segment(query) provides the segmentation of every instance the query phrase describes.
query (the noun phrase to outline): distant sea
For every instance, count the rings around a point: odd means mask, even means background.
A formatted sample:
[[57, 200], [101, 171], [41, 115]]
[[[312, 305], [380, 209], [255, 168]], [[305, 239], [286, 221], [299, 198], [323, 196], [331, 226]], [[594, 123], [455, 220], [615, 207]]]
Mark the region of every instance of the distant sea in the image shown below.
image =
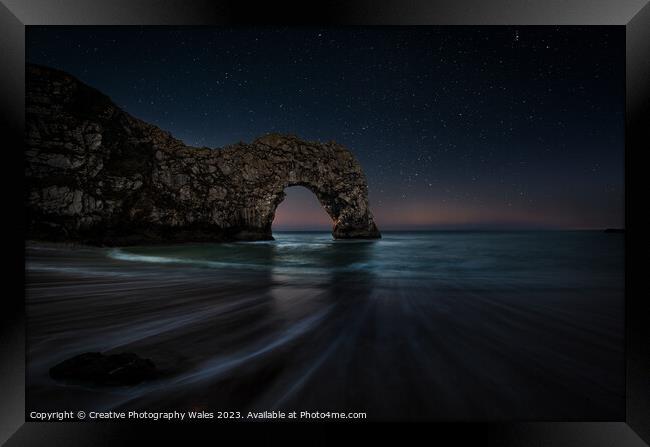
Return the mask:
[[[486, 420], [536, 419], [611, 420], [624, 418], [624, 235], [598, 231], [424, 232], [387, 232], [377, 241], [334, 241], [327, 232], [275, 232], [275, 241], [117, 248], [74, 247], [34, 242], [27, 243], [28, 407], [41, 410], [68, 407], [95, 409], [174, 409], [366, 411], [369, 419]], [[47, 375], [48, 368], [70, 356], [89, 351], [130, 352], [152, 359], [163, 375], [158, 379], [130, 387], [106, 388], [57, 383]]]

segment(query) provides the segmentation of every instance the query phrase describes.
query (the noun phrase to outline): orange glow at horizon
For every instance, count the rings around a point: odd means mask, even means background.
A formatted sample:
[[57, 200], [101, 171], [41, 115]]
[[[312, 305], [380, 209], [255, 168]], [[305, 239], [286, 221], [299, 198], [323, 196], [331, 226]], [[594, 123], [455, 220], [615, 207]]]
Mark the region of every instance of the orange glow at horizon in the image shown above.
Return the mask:
[[[420, 229], [513, 228], [599, 228], [586, 219], [577, 219], [571, 207], [564, 207], [559, 214], [557, 208], [552, 216], [543, 204], [527, 206], [509, 206], [496, 200], [492, 203], [470, 204], [455, 203], [431, 198], [417, 200], [393, 202], [389, 205], [377, 206], [370, 203], [374, 218], [380, 230], [403, 229]], [[273, 230], [332, 230], [333, 223], [313, 193], [304, 187], [297, 186], [285, 189], [286, 198], [277, 208], [273, 226]]]

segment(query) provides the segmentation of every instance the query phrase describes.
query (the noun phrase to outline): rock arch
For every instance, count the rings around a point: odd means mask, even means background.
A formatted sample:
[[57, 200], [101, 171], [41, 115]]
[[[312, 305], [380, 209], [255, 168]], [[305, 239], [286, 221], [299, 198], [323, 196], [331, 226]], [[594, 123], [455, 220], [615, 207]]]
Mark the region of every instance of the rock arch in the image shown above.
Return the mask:
[[335, 143], [312, 143], [303, 141], [294, 136], [270, 134], [256, 140], [244, 150], [252, 152], [256, 155], [240, 167], [246, 172], [252, 173], [251, 177], [257, 179], [248, 193], [253, 199], [252, 213], [248, 214], [243, 226], [259, 230], [263, 237], [271, 237], [271, 227], [277, 207], [285, 197], [285, 189], [292, 186], [302, 186], [313, 192], [333, 222], [333, 236], [340, 239], [351, 238], [376, 238], [380, 236], [369, 208], [366, 180], [359, 164], [350, 152], [342, 146]]
[[308, 142], [291, 135], [268, 134], [248, 144], [242, 143], [218, 149], [191, 147], [172, 137], [169, 133], [135, 118], [121, 110], [104, 95], [65, 73], [44, 67], [29, 65], [27, 69], [26, 113], [26, 174], [28, 181], [26, 192], [28, 237], [49, 240], [72, 240], [98, 244], [113, 245], [166, 241], [239, 240], [272, 239], [271, 227], [277, 206], [284, 199], [284, 188], [297, 185], [303, 186], [313, 191], [333, 222], [333, 235], [336, 239], [381, 237], [369, 208], [366, 180], [360, 165], [349, 150], [334, 142]]

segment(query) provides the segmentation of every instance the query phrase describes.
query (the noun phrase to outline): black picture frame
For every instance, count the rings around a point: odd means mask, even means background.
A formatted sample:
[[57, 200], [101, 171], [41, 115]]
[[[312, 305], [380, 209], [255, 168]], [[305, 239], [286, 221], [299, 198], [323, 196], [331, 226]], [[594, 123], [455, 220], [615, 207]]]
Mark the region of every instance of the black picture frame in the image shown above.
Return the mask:
[[[5, 231], [3, 240], [8, 262], [4, 269], [6, 278], [1, 296], [3, 322], [0, 331], [0, 442], [10, 446], [41, 445], [116, 445], [160, 439], [193, 442], [210, 432], [219, 442], [225, 430], [244, 436], [264, 436], [279, 429], [292, 429], [296, 425], [258, 424], [251, 430], [250, 425], [130, 423], [25, 422], [25, 355], [23, 197], [22, 192], [25, 68], [25, 27], [31, 25], [218, 25], [222, 24], [419, 25], [603, 25], [624, 26], [626, 33], [626, 153], [625, 157], [626, 285], [626, 416], [624, 421], [589, 422], [437, 423], [404, 426], [368, 424], [348, 424], [345, 428], [355, 428], [367, 435], [380, 436], [386, 441], [402, 442], [404, 436], [415, 430], [426, 430], [428, 439], [487, 445], [514, 446], [552, 445], [557, 446], [641, 446], [650, 441], [650, 305], [638, 275], [639, 265], [631, 262], [630, 224], [634, 208], [632, 178], [644, 178], [638, 172], [643, 166], [642, 154], [650, 147], [650, 7], [647, 0], [550, 0], [544, 1], [518, 0], [391, 0], [387, 1], [343, 0], [284, 4], [272, 2], [185, 0], [0, 0], [0, 117], [3, 169], [2, 175]], [[326, 440], [334, 424], [310, 424], [310, 443]], [[635, 235], [635, 244], [642, 245], [640, 229]]]

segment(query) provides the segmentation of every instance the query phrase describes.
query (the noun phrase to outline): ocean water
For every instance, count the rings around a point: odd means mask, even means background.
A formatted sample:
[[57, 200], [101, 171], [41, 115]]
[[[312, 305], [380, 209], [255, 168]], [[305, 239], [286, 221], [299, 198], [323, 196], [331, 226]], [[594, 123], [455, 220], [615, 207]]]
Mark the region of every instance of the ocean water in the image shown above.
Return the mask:
[[273, 274], [294, 276], [301, 279], [322, 276], [362, 274], [382, 277], [446, 282], [462, 282], [464, 287], [490, 286], [497, 282], [502, 286], [553, 287], [564, 286], [585, 287], [621, 285], [623, 270], [623, 238], [595, 231], [535, 232], [440, 232], [388, 232], [378, 241], [345, 241], [333, 240], [329, 232], [275, 232], [274, 241], [225, 244], [204, 244], [116, 249], [109, 251], [109, 257], [120, 260], [183, 265], [208, 268], [267, 271]]
[[[624, 235], [589, 231], [509, 232], [440, 232], [385, 232], [381, 241], [334, 241], [328, 232], [276, 232], [274, 241], [117, 248], [70, 247], [33, 243], [27, 245], [28, 407], [37, 409], [60, 408], [63, 404], [92, 409], [170, 409], [367, 411], [369, 419], [485, 420], [538, 419], [610, 420], [624, 417]], [[152, 359], [161, 372], [161, 378], [130, 387], [96, 387], [57, 383], [47, 376], [49, 367], [76, 354], [89, 351], [132, 352]]]

